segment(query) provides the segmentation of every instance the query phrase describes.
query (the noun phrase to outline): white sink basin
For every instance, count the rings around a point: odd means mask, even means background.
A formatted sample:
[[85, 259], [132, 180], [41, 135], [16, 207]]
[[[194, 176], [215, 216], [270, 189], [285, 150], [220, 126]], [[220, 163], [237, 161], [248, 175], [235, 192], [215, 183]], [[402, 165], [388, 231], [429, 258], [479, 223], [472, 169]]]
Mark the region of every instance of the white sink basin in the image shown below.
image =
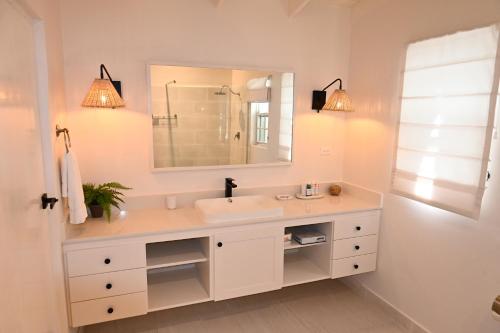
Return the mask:
[[195, 208], [200, 212], [206, 223], [218, 223], [248, 220], [253, 219], [279, 217], [283, 215], [283, 208], [275, 200], [264, 196], [257, 195], [253, 196], [246, 196], [227, 198], [205, 199], [195, 201]]

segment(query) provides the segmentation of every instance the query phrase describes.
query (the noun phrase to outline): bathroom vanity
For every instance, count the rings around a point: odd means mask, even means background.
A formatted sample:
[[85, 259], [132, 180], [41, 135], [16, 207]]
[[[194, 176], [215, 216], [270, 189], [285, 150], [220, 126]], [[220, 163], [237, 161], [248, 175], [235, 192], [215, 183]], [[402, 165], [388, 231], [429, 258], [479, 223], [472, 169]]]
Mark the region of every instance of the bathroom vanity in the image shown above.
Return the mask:
[[[150, 312], [209, 301], [216, 301], [274, 290], [289, 286], [325, 279], [336, 278], [373, 271], [376, 267], [379, 222], [382, 205], [381, 194], [355, 189], [338, 197], [327, 197], [317, 200], [305, 201], [297, 199], [279, 202], [283, 209], [283, 216], [276, 218], [262, 218], [236, 222], [206, 223], [193, 206], [172, 210], [153, 208], [132, 210], [108, 223], [103, 220], [94, 220], [81, 225], [69, 226], [67, 238], [63, 245], [65, 264], [69, 315], [73, 327], [145, 314]], [[311, 226], [326, 236], [326, 242], [302, 245], [294, 241], [285, 245], [284, 238], [285, 228], [304, 225]]]

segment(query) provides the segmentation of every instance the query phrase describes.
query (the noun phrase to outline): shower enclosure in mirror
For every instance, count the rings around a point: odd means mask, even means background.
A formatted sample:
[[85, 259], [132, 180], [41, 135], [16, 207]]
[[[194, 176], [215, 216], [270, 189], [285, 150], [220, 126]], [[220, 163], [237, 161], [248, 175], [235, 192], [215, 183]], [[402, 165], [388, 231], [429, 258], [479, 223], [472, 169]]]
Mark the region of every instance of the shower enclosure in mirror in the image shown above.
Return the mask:
[[294, 74], [289, 72], [172, 66], [158, 65], [149, 65], [150, 101], [153, 132], [153, 163], [155, 169], [249, 165], [274, 164], [290, 164], [292, 155], [292, 129], [294, 98]]

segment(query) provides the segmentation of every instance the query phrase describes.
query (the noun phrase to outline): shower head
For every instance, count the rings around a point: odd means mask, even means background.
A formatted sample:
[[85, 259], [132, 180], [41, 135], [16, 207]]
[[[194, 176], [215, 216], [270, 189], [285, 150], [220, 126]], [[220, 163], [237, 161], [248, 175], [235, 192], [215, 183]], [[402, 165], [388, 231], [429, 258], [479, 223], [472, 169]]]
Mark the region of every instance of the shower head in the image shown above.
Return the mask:
[[176, 82], [176, 80], [173, 80], [168, 82], [164, 85], [175, 84]]

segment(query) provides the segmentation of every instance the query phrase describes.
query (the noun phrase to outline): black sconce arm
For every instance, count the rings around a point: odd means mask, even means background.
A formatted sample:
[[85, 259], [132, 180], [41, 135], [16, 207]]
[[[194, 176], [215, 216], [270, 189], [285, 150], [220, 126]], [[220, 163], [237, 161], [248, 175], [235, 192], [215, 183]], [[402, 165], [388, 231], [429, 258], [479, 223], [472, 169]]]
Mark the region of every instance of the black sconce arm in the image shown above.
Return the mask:
[[326, 91], [326, 89], [327, 89], [332, 85], [337, 82], [339, 82], [339, 89], [342, 90], [342, 80], [339, 78], [338, 78], [332, 82], [326, 86], [326, 87], [322, 89], [322, 91]]
[[103, 79], [104, 79], [104, 71], [111, 82], [112, 81], [113, 81], [107, 69], [104, 64], [101, 64], [100, 67], [100, 78]]
[[122, 97], [121, 82], [122, 81], [113, 81], [107, 69], [104, 64], [101, 64], [100, 67], [100, 78], [103, 79], [104, 79], [104, 73], [106, 73], [107, 77], [108, 77], [110, 82], [112, 83], [120, 97]]
[[318, 113], [322, 109], [326, 102], [326, 89], [327, 89], [335, 83], [338, 82], [340, 83], [339, 89], [343, 90], [342, 89], [342, 79], [338, 78], [332, 82], [328, 85], [322, 90], [315, 90], [313, 91], [312, 104], [312, 109], [317, 111]]

